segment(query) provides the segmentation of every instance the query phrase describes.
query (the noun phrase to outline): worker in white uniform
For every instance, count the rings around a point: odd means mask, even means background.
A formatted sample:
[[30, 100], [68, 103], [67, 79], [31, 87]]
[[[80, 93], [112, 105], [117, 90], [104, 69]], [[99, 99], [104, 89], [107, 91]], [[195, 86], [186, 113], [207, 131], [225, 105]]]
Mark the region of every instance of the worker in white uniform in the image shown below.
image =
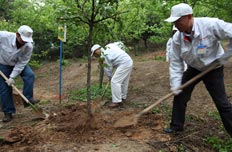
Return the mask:
[[[109, 106], [109, 108], [115, 108], [120, 106], [122, 102], [126, 100], [128, 91], [128, 86], [130, 77], [132, 70], [133, 65], [133, 61], [129, 55], [116, 44], [118, 43], [111, 43], [107, 45], [106, 44], [106, 49], [103, 49], [100, 45], [96, 44], [92, 46], [91, 51], [91, 56], [99, 57], [103, 59], [101, 64], [105, 64], [104, 68], [104, 72], [107, 76], [111, 84], [112, 99], [112, 103]], [[113, 75], [113, 68], [115, 68], [116, 69]]]
[[[170, 65], [169, 69], [170, 77], [171, 90], [175, 93], [172, 112], [172, 117], [170, 127], [164, 129], [164, 133], [171, 133], [180, 132], [184, 130], [185, 115], [187, 104], [191, 97], [194, 87], [202, 80], [218, 110], [225, 129], [231, 137], [232, 135], [232, 106], [227, 97], [224, 83], [223, 64], [226, 60], [225, 56], [227, 53], [231, 54], [232, 44], [232, 24], [216, 18], [200, 17], [202, 18], [193, 17], [192, 7], [185, 3], [181, 3], [172, 7], [170, 17], [164, 21], [173, 23], [178, 30], [173, 37], [172, 50], [172, 54], [170, 60]], [[192, 84], [182, 90], [178, 90], [177, 88], [209, 67], [214, 61], [220, 61], [221, 65], [209, 72]], [[229, 43], [227, 47], [228, 52], [224, 55], [224, 51], [220, 41], [224, 39], [228, 39]], [[188, 68], [185, 72], [184, 67], [183, 61], [187, 62]]]

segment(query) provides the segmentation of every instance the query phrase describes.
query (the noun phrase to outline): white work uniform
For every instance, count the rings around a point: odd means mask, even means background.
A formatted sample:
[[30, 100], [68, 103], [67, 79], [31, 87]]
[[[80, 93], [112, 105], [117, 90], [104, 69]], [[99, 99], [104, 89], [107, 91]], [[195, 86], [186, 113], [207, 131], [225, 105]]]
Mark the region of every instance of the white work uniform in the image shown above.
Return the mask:
[[5, 65], [14, 66], [14, 68], [11, 74], [10, 75], [11, 78], [14, 78], [20, 74], [22, 70], [23, 70], [30, 60], [32, 54], [33, 48], [32, 43], [26, 43], [21, 47], [18, 49], [16, 45], [16, 33], [4, 31], [0, 31], [0, 64]]
[[[111, 44], [106, 46], [106, 50], [102, 50], [101, 58], [104, 58], [104, 63], [107, 65], [104, 67], [104, 71], [105, 73], [111, 81], [111, 82], [112, 102], [117, 103], [121, 102], [122, 100], [127, 98], [128, 87], [130, 75], [132, 70], [133, 62], [131, 58], [126, 52], [115, 45]], [[112, 77], [112, 72], [113, 68], [116, 68], [114, 75]]]
[[216, 59], [223, 55], [224, 51], [219, 40], [226, 39], [230, 39], [229, 47], [227, 48], [231, 49], [232, 43], [232, 24], [223, 21], [216, 18], [194, 18], [194, 22], [192, 30], [192, 39], [191, 43], [187, 42], [186, 36], [178, 31], [173, 37], [172, 50], [169, 69], [170, 71], [170, 84], [172, 89], [179, 87], [181, 84], [182, 76], [184, 71], [184, 67], [183, 60], [190, 66], [200, 71], [204, 70]]

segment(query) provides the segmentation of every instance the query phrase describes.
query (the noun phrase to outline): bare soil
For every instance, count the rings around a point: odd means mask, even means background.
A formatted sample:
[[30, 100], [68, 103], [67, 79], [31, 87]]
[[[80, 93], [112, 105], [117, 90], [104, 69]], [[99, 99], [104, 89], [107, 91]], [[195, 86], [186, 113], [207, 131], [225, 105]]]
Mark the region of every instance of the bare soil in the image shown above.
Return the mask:
[[[206, 143], [204, 139], [208, 136], [217, 136], [224, 138], [228, 136], [222, 127], [221, 120], [214, 117], [216, 111], [215, 106], [207, 91], [202, 83], [197, 85], [189, 102], [186, 117], [185, 130], [182, 134], [168, 135], [163, 133], [163, 128], [169, 125], [171, 113], [172, 101], [172, 97], [163, 102], [149, 112], [140, 116], [136, 125], [120, 128], [114, 126], [117, 121], [124, 117], [136, 114], [170, 92], [169, 87], [169, 80], [168, 63], [162, 60], [155, 60], [155, 57], [164, 56], [164, 52], [159, 52], [149, 53], [139, 56], [132, 56], [134, 62], [134, 66], [130, 80], [128, 98], [121, 108], [114, 109], [110, 109], [104, 103], [111, 100], [99, 98], [92, 100], [91, 106], [92, 110], [92, 117], [88, 113], [86, 103], [78, 101], [73, 102], [69, 100], [68, 92], [73, 89], [82, 88], [86, 87], [87, 79], [87, 64], [80, 61], [72, 61], [70, 65], [63, 67], [62, 100], [59, 100], [59, 64], [56, 62], [46, 63], [39, 69], [35, 70], [36, 78], [34, 90], [35, 94], [35, 98], [39, 98], [41, 101], [38, 106], [50, 116], [44, 120], [38, 118], [30, 108], [24, 108], [20, 102], [16, 102], [17, 113], [14, 116], [13, 121], [6, 123], [0, 122], [0, 137], [5, 139], [0, 139], [0, 151], [19, 152], [89, 152], [151, 152], [166, 151], [175, 152], [183, 149], [187, 151], [199, 151], [210, 152], [214, 151], [211, 146]], [[231, 76], [232, 68], [232, 60], [225, 65], [225, 84], [229, 99], [232, 95], [232, 81]], [[93, 84], [98, 83], [98, 79], [99, 71], [96, 60], [93, 60], [92, 67], [92, 76], [91, 80]], [[4, 116], [1, 112], [0, 117]]]

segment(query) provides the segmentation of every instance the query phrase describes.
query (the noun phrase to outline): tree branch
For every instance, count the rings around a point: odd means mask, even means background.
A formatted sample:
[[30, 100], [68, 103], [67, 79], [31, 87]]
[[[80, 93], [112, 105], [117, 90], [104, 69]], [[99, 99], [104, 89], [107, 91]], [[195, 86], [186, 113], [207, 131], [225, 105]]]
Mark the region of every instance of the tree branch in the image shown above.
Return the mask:
[[96, 23], [100, 22], [104, 20], [106, 20], [110, 18], [114, 18], [119, 15], [129, 12], [130, 11], [124, 11], [126, 12], [121, 12], [114, 14], [110, 16], [105, 17], [101, 19], [94, 21], [94, 23]]

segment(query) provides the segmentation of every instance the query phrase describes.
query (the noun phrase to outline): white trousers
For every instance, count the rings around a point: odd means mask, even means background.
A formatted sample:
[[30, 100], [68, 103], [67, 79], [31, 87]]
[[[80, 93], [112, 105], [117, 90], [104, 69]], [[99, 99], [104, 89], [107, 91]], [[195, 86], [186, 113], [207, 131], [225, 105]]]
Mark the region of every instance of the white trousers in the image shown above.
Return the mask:
[[111, 80], [111, 87], [112, 97], [112, 101], [113, 103], [117, 103], [122, 102], [122, 99], [126, 99], [127, 97], [129, 81], [133, 65], [125, 67], [123, 66], [119, 66], [116, 70]]

